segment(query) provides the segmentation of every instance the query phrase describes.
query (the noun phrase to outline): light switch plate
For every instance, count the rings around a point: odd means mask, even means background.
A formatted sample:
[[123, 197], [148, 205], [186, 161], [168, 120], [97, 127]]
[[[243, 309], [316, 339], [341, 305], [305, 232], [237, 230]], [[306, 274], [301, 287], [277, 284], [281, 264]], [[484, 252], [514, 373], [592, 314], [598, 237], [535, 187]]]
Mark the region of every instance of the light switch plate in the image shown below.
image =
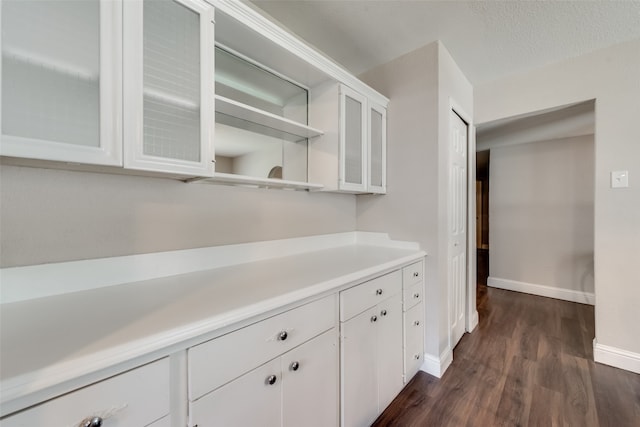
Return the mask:
[[628, 171], [611, 171], [611, 188], [626, 188], [629, 186], [628, 175]]

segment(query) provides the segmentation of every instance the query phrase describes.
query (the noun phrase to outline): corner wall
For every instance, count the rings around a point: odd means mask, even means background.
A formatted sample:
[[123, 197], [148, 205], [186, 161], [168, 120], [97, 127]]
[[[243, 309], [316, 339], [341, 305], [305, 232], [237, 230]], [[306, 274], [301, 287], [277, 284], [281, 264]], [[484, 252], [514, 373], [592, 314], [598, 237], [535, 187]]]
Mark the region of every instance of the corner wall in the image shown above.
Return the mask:
[[357, 229], [363, 231], [386, 231], [395, 239], [417, 241], [428, 254], [425, 267], [425, 350], [434, 367], [430, 372], [440, 376], [451, 361], [451, 349], [449, 344], [447, 241], [448, 169], [442, 166], [448, 164], [449, 116], [452, 98], [467, 114], [473, 115], [472, 88], [442, 44], [435, 42], [364, 73], [360, 78], [390, 98], [387, 129], [388, 138], [387, 161], [388, 194], [384, 196], [357, 196]]
[[[609, 363], [629, 370], [633, 365], [640, 373], [640, 336], [638, 332], [640, 297], [640, 276], [638, 269], [640, 262], [640, 129], [637, 122], [640, 109], [640, 40], [635, 40], [476, 87], [475, 92], [476, 123], [481, 123], [530, 112], [592, 99], [596, 99], [595, 136], [595, 216], [594, 220], [596, 361], [605, 360], [598, 351], [597, 344], [602, 345], [612, 356], [618, 362]], [[610, 171], [627, 170], [629, 174], [629, 189], [610, 189]]]

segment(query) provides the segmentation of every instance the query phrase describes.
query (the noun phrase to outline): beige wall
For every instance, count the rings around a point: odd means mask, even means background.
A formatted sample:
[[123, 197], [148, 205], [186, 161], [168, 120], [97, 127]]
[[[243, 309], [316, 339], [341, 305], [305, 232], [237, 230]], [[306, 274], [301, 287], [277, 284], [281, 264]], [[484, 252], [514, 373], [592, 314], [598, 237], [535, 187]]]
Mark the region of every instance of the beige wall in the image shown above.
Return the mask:
[[355, 196], [282, 190], [248, 188], [194, 183], [188, 184], [168, 179], [42, 169], [2, 165], [0, 169], [0, 250], [2, 267], [16, 266], [154, 252], [349, 231], [355, 230]]
[[560, 288], [593, 294], [594, 153], [593, 135], [565, 139], [533, 142], [524, 144], [491, 149], [489, 218], [490, 264], [491, 277]]
[[[476, 122], [480, 123], [590, 99], [596, 99], [595, 132], [595, 213], [594, 223], [595, 285], [596, 303], [595, 307], [596, 337], [598, 343], [640, 354], [640, 335], [638, 331], [640, 299], [640, 275], [637, 270], [640, 263], [640, 128], [637, 121], [640, 108], [640, 39], [618, 45], [521, 74], [475, 87], [475, 106]], [[626, 189], [610, 189], [610, 172], [615, 170], [629, 170], [630, 187]]]
[[417, 241], [428, 254], [425, 269], [426, 296], [425, 300], [426, 332], [426, 352], [436, 358], [448, 348], [448, 314], [446, 252], [447, 242], [443, 240], [442, 230], [446, 229], [446, 214], [448, 189], [447, 170], [440, 165], [447, 165], [448, 157], [447, 145], [449, 128], [450, 96], [469, 114], [473, 114], [472, 87], [464, 77], [442, 44], [436, 42], [411, 52], [361, 75], [361, 79], [390, 98], [387, 129], [388, 139], [387, 162], [388, 194], [384, 196], [357, 196], [357, 228], [363, 231], [387, 231], [395, 239]]

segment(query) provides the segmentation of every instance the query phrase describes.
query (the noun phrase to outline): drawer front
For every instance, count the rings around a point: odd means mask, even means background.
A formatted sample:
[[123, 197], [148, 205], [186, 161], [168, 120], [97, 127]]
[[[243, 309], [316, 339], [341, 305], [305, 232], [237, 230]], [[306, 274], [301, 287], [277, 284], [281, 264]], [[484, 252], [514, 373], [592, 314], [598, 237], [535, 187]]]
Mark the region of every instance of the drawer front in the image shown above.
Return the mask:
[[424, 353], [424, 313], [423, 304], [421, 302], [405, 313], [404, 326], [405, 346], [405, 383], [409, 381], [418, 371], [423, 363]]
[[103, 427], [119, 427], [146, 426], [168, 415], [170, 411], [170, 381], [169, 360], [166, 358], [102, 381], [54, 399], [4, 419], [0, 424], [4, 427], [47, 426], [78, 426], [87, 418], [100, 417], [104, 419]]
[[424, 261], [419, 261], [403, 268], [402, 275], [403, 273], [403, 285], [405, 288], [419, 282], [423, 280], [423, 276], [424, 272], [423, 269]]
[[406, 312], [408, 310], [417, 304], [423, 301], [423, 285], [422, 281], [404, 289], [403, 294], [403, 308]]
[[402, 283], [401, 277], [402, 273], [398, 270], [366, 282], [348, 289], [340, 293], [340, 320], [345, 321], [401, 291]]
[[335, 326], [336, 312], [336, 297], [332, 295], [259, 322], [196, 346], [188, 350], [189, 379], [189, 397], [192, 401], [291, 349]]

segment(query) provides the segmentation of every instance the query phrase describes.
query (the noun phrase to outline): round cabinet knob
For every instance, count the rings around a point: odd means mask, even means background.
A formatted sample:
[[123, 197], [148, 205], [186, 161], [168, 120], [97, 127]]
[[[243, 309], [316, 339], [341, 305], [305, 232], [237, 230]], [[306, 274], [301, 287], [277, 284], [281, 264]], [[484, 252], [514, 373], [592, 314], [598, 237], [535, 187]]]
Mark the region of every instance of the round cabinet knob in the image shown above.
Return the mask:
[[275, 375], [271, 375], [266, 378], [265, 383], [269, 385], [273, 385], [277, 382], [277, 378]]
[[376, 291], [376, 295], [381, 295], [383, 294], [383, 290], [381, 289], [377, 289]]
[[414, 293], [413, 297], [415, 298], [413, 299], [417, 299], [421, 296], [420, 295], [419, 293]]
[[387, 310], [385, 309], [383, 309], [380, 314], [382, 315], [380, 316], [386, 316], [387, 314]]
[[413, 277], [418, 277], [419, 276], [419, 272], [414, 272], [413, 275]]
[[421, 325], [420, 324], [420, 322], [421, 321], [418, 320], [414, 321], [414, 325], [417, 326]]
[[288, 335], [289, 334], [285, 331], [283, 331], [278, 334], [278, 340], [283, 341], [287, 339]]
[[103, 420], [101, 417], [95, 416], [96, 417], [91, 417], [87, 418], [81, 422], [79, 427], [101, 427], [103, 424]]
[[370, 322], [376, 322], [378, 318], [377, 317], [376, 315], [373, 315], [370, 320], [372, 321]]
[[418, 354], [417, 354], [413, 357], [417, 360], [421, 359], [420, 358], [420, 355]]
[[298, 361], [295, 361], [290, 364], [290, 370], [293, 371], [297, 371], [299, 369], [300, 365]]

